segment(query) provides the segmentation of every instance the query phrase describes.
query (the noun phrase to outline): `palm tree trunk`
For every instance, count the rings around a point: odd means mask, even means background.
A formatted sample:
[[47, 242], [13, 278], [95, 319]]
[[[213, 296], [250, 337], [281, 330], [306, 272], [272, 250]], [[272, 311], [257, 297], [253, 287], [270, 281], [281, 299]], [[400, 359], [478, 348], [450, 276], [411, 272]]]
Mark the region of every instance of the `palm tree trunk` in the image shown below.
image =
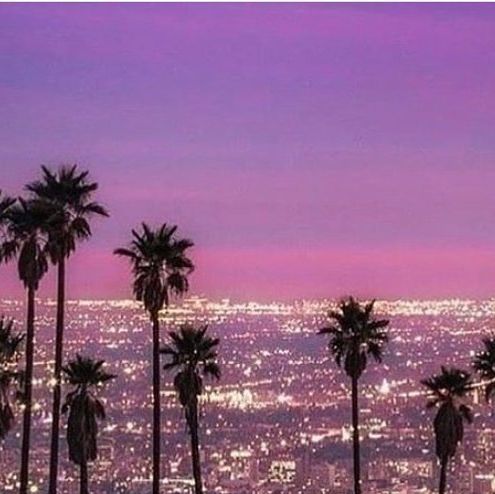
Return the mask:
[[153, 446], [152, 453], [153, 457], [152, 488], [152, 494], [159, 494], [160, 474], [160, 435], [161, 431], [160, 420], [160, 366], [159, 343], [159, 322], [158, 313], [152, 316], [153, 333], [152, 338], [152, 354], [153, 403]]
[[199, 432], [198, 409], [198, 404], [197, 397], [195, 397], [189, 411], [189, 423], [191, 442], [192, 463], [195, 486], [195, 494], [203, 494], [203, 490], [201, 474], [200, 456], [199, 447]]
[[353, 449], [354, 473], [354, 494], [361, 494], [361, 483], [360, 460], [360, 448], [359, 425], [358, 391], [358, 379], [354, 377], [352, 379], [352, 407]]
[[55, 350], [55, 358], [54, 381], [53, 396], [52, 419], [50, 462], [48, 494], [56, 494], [57, 490], [58, 466], [59, 444], [60, 411], [61, 409], [61, 373], [63, 354], [64, 313], [65, 297], [65, 258], [62, 256], [58, 263], [57, 296], [56, 333]]
[[448, 461], [447, 458], [445, 458], [441, 460], [440, 471], [439, 492], [439, 494], [445, 494], [446, 490], [446, 486], [447, 468]]
[[26, 353], [24, 395], [25, 405], [23, 419], [23, 429], [21, 459], [20, 482], [20, 494], [27, 494], [28, 490], [29, 476], [29, 460], [32, 407], [32, 389], [33, 371], [34, 349], [34, 329], [35, 307], [35, 289], [29, 286], [27, 296]]
[[88, 481], [88, 473], [87, 464], [88, 463], [84, 462], [80, 464], [80, 494], [89, 494]]

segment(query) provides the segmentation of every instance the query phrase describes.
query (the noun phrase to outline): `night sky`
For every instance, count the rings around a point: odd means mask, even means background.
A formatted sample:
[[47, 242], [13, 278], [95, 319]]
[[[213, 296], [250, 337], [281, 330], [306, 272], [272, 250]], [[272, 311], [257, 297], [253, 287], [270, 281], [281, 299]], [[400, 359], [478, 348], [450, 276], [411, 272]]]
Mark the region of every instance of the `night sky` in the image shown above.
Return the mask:
[[[144, 219], [153, 224], [165, 221], [179, 224], [179, 232], [197, 242], [192, 254], [197, 264], [191, 291], [213, 297], [263, 300], [348, 295], [387, 297], [489, 297], [495, 293], [495, 5], [419, 5], [171, 4], [4, 4], [0, 6], [0, 189], [13, 194], [21, 193], [23, 184], [37, 177], [40, 164], [80, 163], [100, 183], [99, 200], [109, 208], [112, 218], [95, 222], [93, 239], [81, 247], [69, 266], [69, 297], [130, 297], [128, 265], [111, 255], [113, 248], [126, 244], [130, 229]], [[13, 266], [0, 268], [0, 298], [22, 296]], [[54, 281], [51, 275], [43, 285], [42, 296], [54, 296]]]

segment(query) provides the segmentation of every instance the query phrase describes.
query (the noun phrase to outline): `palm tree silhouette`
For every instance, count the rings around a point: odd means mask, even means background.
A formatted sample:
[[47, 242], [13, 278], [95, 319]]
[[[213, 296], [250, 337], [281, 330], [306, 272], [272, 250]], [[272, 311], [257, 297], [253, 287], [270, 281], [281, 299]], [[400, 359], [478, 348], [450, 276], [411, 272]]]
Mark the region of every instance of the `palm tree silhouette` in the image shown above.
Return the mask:
[[103, 385], [117, 376], [108, 373], [103, 370], [104, 360], [97, 361], [77, 355], [75, 360], [71, 361], [62, 369], [68, 382], [73, 388], [67, 395], [62, 409], [63, 413], [68, 413], [67, 439], [69, 454], [69, 459], [80, 467], [80, 494], [89, 494], [88, 481], [88, 463], [97, 459], [97, 452], [98, 421], [106, 418], [104, 404], [95, 394], [95, 389], [100, 389]]
[[168, 305], [172, 295], [180, 296], [186, 293], [188, 289], [188, 275], [193, 271], [194, 267], [186, 252], [193, 244], [192, 240], [175, 238], [177, 227], [164, 224], [156, 229], [151, 229], [147, 224], [143, 223], [141, 232], [132, 229], [132, 240], [129, 247], [116, 249], [113, 253], [130, 259], [133, 275], [133, 291], [136, 299], [144, 304], [152, 323], [152, 361], [153, 403], [153, 471], [152, 494], [159, 494], [160, 472], [160, 359], [159, 353], [160, 349], [159, 335], [160, 331], [159, 313], [164, 307]]
[[6, 236], [0, 247], [0, 261], [7, 262], [15, 258], [17, 259], [18, 274], [27, 291], [26, 346], [25, 352], [26, 356], [25, 375], [23, 390], [24, 411], [23, 420], [23, 433], [21, 459], [20, 484], [20, 494], [27, 494], [29, 478], [29, 458], [32, 408], [32, 390], [34, 347], [35, 313], [35, 295], [41, 280], [48, 269], [47, 242], [44, 229], [53, 212], [43, 204], [37, 201], [26, 201], [20, 198], [18, 203], [10, 207], [7, 213], [7, 219]]
[[463, 440], [464, 426], [464, 421], [471, 423], [473, 419], [471, 409], [465, 404], [464, 399], [472, 387], [471, 375], [467, 372], [456, 368], [447, 368], [442, 365], [440, 373], [420, 382], [431, 392], [426, 408], [439, 407], [434, 420], [434, 430], [436, 442], [436, 454], [440, 462], [440, 469], [439, 494], [444, 494], [446, 490], [446, 480], [448, 461], [454, 457], [458, 444]]
[[53, 494], [57, 493], [57, 484], [61, 391], [60, 383], [63, 355], [66, 261], [75, 250], [79, 241], [87, 240], [91, 235], [90, 219], [95, 215], [108, 216], [107, 211], [98, 203], [93, 201], [92, 197], [98, 188], [98, 184], [89, 180], [89, 172], [79, 170], [76, 164], [72, 166], [63, 166], [55, 173], [45, 166], [42, 166], [42, 179], [28, 184], [26, 188], [36, 200], [47, 202], [53, 209], [53, 215], [46, 227], [49, 238], [49, 252], [51, 260], [57, 267], [57, 300], [54, 374], [51, 442], [49, 480], [48, 493]]
[[384, 319], [375, 319], [373, 315], [374, 301], [362, 305], [352, 297], [350, 297], [341, 301], [337, 311], [333, 310], [329, 312], [330, 325], [319, 330], [319, 334], [330, 335], [328, 347], [338, 366], [344, 368], [345, 372], [351, 379], [352, 409], [353, 444], [354, 478], [354, 494], [361, 494], [360, 451], [358, 394], [358, 383], [359, 379], [366, 368], [369, 356], [373, 357], [376, 362], [381, 363], [384, 346], [388, 341], [387, 333], [383, 330], [388, 326], [389, 321]]
[[484, 381], [483, 383], [485, 387], [485, 397], [487, 402], [492, 398], [495, 391], [495, 337], [483, 339], [484, 350], [476, 354], [473, 360], [473, 368], [480, 376]]
[[20, 344], [24, 338], [24, 335], [14, 333], [14, 325], [13, 320], [8, 320], [2, 317], [0, 320], [0, 440], [4, 439], [11, 429], [14, 421], [14, 415], [12, 407], [12, 396], [13, 392], [12, 387], [14, 383], [18, 384], [22, 378], [22, 374], [17, 368], [17, 362]]
[[207, 325], [196, 328], [186, 324], [177, 332], [170, 332], [171, 343], [161, 348], [161, 353], [167, 356], [170, 360], [164, 366], [165, 370], [176, 370], [174, 384], [180, 403], [184, 409], [186, 422], [188, 427], [191, 439], [192, 466], [195, 484], [195, 494], [202, 494], [203, 490], [201, 474], [199, 443], [199, 426], [198, 399], [203, 390], [203, 377], [221, 378], [220, 368], [216, 360], [217, 356], [216, 348], [219, 343], [219, 338], [212, 338], [206, 334], [207, 330]]

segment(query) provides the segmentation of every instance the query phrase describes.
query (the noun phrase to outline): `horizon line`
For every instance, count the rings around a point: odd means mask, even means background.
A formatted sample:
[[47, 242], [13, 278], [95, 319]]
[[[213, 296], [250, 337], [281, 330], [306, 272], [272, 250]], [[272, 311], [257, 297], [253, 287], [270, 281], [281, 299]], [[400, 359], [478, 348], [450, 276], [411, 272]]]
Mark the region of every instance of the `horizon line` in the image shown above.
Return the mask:
[[[292, 305], [307, 302], [314, 303], [337, 302], [351, 295], [349, 294], [337, 297], [296, 297], [289, 299], [276, 299], [262, 300], [251, 298], [241, 299], [237, 297], [223, 296], [215, 296], [211, 297], [203, 294], [192, 294], [192, 295], [170, 303], [169, 306], [178, 306], [182, 305], [186, 302], [203, 300], [207, 302], [215, 303], [250, 304], [254, 303], [262, 305], [278, 304], [281, 305]], [[418, 302], [422, 303], [431, 302], [484, 302], [495, 301], [495, 295], [487, 297], [454, 296], [446, 297], [444, 296], [432, 297], [354, 297], [363, 302], [374, 300], [379, 303]], [[93, 298], [89, 297], [81, 297], [79, 298], [70, 298], [66, 300], [67, 303], [88, 302], [100, 302], [131, 303], [140, 304], [142, 303], [131, 297], [97, 297]], [[26, 300], [22, 297], [11, 297], [13, 298], [0, 297], [0, 303], [21, 302], [21, 304]], [[50, 297], [37, 296], [36, 300], [45, 303], [56, 303], [56, 298]]]

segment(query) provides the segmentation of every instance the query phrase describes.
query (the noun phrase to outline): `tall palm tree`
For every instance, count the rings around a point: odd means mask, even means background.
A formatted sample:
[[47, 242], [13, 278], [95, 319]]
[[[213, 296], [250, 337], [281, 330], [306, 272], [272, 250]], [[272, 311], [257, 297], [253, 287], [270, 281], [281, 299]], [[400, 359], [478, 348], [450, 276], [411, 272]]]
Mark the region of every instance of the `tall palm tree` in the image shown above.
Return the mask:
[[11, 429], [14, 421], [14, 416], [12, 404], [13, 384], [20, 382], [22, 373], [18, 370], [17, 365], [18, 355], [21, 343], [25, 336], [14, 332], [14, 324], [13, 320], [2, 318], [0, 320], [0, 440], [4, 439]]
[[66, 376], [68, 382], [73, 388], [67, 395], [62, 409], [63, 413], [69, 412], [68, 418], [67, 439], [69, 454], [69, 459], [80, 467], [80, 494], [89, 494], [88, 481], [88, 463], [97, 459], [97, 452], [98, 421], [106, 418], [104, 403], [95, 395], [95, 390], [117, 376], [104, 372], [103, 366], [105, 361], [101, 360], [97, 361], [77, 355], [75, 360], [70, 361], [67, 366], [63, 367], [63, 371]]
[[65, 296], [66, 261], [75, 250], [79, 241], [87, 240], [91, 235], [90, 219], [94, 216], [108, 216], [107, 210], [92, 198], [98, 187], [97, 183], [90, 180], [88, 171], [80, 171], [76, 165], [60, 167], [58, 171], [54, 172], [42, 165], [42, 179], [28, 184], [26, 188], [36, 200], [46, 202], [53, 208], [54, 213], [50, 221], [46, 226], [49, 237], [49, 250], [51, 261], [57, 266], [57, 300], [56, 323], [54, 382], [53, 390], [52, 419], [49, 480], [48, 493], [53, 494], [57, 492], [59, 434], [61, 397], [61, 371], [63, 355]]
[[9, 208], [7, 215], [6, 237], [0, 246], [0, 260], [6, 262], [17, 258], [18, 275], [27, 292], [26, 341], [25, 353], [26, 357], [23, 393], [24, 406], [20, 480], [20, 494], [27, 494], [29, 479], [29, 458], [32, 408], [32, 390], [34, 347], [35, 319], [35, 295], [42, 278], [48, 270], [47, 240], [43, 230], [52, 213], [45, 205], [35, 201], [27, 201], [19, 199], [18, 203]]
[[492, 398], [495, 391], [495, 337], [483, 339], [484, 350], [476, 354], [473, 360], [473, 367], [483, 380], [483, 383], [485, 387], [485, 397], [487, 402]]
[[203, 494], [200, 459], [199, 442], [199, 428], [198, 399], [203, 390], [203, 377], [211, 377], [219, 380], [221, 374], [217, 359], [217, 353], [216, 349], [220, 340], [217, 338], [213, 338], [206, 334], [208, 327], [205, 325], [198, 328], [186, 324], [177, 332], [170, 332], [171, 343], [162, 348], [161, 353], [167, 356], [169, 360], [164, 366], [164, 370], [175, 370], [174, 384], [180, 403], [184, 409], [185, 417], [191, 440], [192, 465], [195, 484], [195, 494]]
[[373, 314], [374, 301], [361, 305], [353, 296], [341, 301], [337, 310], [331, 310], [328, 315], [330, 321], [330, 325], [320, 329], [319, 334], [330, 335], [328, 348], [338, 367], [342, 367], [351, 380], [353, 443], [354, 479], [354, 494], [361, 494], [360, 449], [358, 391], [358, 381], [367, 366], [369, 356], [373, 357], [376, 362], [381, 363], [384, 347], [388, 341], [388, 336], [384, 328], [388, 327], [389, 321], [384, 319], [376, 319]]
[[143, 303], [145, 309], [149, 314], [152, 324], [152, 365], [153, 399], [153, 469], [152, 494], [159, 494], [160, 469], [160, 386], [159, 335], [160, 331], [159, 316], [160, 311], [169, 304], [172, 295], [180, 296], [186, 293], [189, 285], [188, 276], [194, 269], [193, 263], [187, 256], [187, 250], [194, 245], [190, 239], [180, 239], [176, 237], [177, 227], [164, 224], [156, 229], [152, 229], [144, 222], [141, 231], [132, 230], [132, 240], [129, 247], [116, 249], [114, 253], [130, 260], [133, 274], [133, 291], [136, 299]]
[[440, 373], [420, 382], [431, 392], [426, 408], [439, 407], [434, 420], [434, 430], [436, 442], [436, 454], [440, 462], [440, 469], [439, 494], [444, 494], [446, 490], [446, 480], [448, 461], [454, 457], [458, 444], [462, 441], [464, 432], [464, 421], [471, 423], [473, 419], [471, 410], [464, 400], [472, 386], [471, 376], [468, 372], [455, 368], [447, 368], [442, 365]]

